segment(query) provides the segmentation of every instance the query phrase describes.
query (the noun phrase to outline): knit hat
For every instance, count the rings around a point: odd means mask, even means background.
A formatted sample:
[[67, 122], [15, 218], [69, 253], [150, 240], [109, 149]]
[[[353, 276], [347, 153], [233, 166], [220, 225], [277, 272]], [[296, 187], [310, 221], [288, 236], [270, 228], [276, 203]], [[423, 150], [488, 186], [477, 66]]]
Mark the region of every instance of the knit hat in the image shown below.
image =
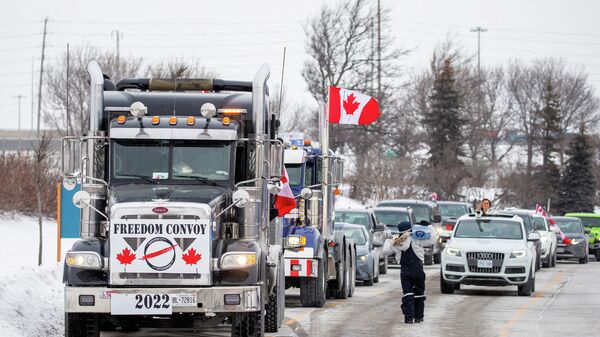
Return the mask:
[[402, 233], [408, 231], [412, 229], [412, 226], [410, 222], [406, 221], [403, 221], [398, 224], [398, 229], [400, 233]]

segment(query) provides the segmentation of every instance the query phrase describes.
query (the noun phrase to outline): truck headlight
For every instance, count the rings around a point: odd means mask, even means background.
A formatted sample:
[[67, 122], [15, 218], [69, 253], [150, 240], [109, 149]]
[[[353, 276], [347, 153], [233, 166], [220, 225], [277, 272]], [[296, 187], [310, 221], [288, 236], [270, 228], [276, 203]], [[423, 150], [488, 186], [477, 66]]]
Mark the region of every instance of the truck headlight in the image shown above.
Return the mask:
[[225, 253], [221, 258], [221, 269], [224, 270], [238, 269], [250, 267], [256, 265], [257, 262], [256, 253], [252, 252], [235, 252], [233, 253]]
[[295, 248], [302, 247], [306, 245], [306, 238], [305, 236], [295, 235], [289, 235], [286, 240], [286, 246], [291, 248]]
[[510, 258], [521, 258], [527, 256], [527, 251], [525, 250], [517, 250], [515, 251], [514, 251], [510, 254]]
[[453, 256], [460, 257], [461, 255], [460, 250], [456, 248], [448, 247], [446, 249], [446, 254]]
[[84, 269], [93, 269], [97, 270], [102, 269], [103, 265], [102, 259], [98, 253], [94, 252], [67, 252], [66, 257], [66, 262], [69, 267], [79, 268]]

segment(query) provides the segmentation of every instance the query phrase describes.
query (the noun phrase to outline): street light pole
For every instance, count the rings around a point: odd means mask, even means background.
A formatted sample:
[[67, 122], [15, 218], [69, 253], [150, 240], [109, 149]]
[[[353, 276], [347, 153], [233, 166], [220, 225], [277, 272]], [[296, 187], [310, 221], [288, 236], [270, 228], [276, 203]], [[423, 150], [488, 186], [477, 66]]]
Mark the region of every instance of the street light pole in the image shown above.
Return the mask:
[[469, 30], [472, 32], [476, 32], [477, 34], [477, 45], [478, 65], [478, 76], [480, 77], [481, 72], [480, 63], [480, 37], [482, 32], [487, 32], [487, 29], [477, 26], [476, 28]]
[[24, 98], [26, 98], [26, 96], [19, 94], [12, 97], [15, 98], [18, 100], [18, 129], [20, 132], [21, 128], [21, 100]]

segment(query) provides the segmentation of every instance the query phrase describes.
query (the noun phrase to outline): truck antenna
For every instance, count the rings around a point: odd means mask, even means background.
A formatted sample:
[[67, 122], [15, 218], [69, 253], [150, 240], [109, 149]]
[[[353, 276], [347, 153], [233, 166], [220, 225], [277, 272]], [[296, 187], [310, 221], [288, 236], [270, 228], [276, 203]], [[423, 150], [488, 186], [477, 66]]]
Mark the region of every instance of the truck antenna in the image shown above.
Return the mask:
[[284, 75], [286, 56], [286, 46], [284, 46], [283, 51], [282, 71], [280, 87], [280, 93], [278, 107], [278, 117], [281, 116], [281, 108], [283, 97], [283, 85]]

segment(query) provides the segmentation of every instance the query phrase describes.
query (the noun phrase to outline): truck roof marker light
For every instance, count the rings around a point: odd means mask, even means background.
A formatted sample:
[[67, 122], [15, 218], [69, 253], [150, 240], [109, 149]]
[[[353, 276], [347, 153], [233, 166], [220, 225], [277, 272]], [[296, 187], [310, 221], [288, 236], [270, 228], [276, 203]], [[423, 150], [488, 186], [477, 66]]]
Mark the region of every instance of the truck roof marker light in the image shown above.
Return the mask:
[[295, 150], [298, 149], [297, 145], [293, 145], [292, 144], [291, 149]]
[[230, 125], [231, 121], [230, 117], [224, 117], [222, 120], [222, 124], [228, 126], [226, 125]]
[[304, 141], [304, 145], [306, 146], [310, 146], [312, 145], [312, 141], [309, 139], [305, 139]]
[[137, 101], [133, 103], [132, 103], [130, 107], [130, 112], [133, 116], [138, 117], [143, 117], [147, 112], [147, 108], [142, 102]]
[[172, 125], [176, 125], [177, 123], [177, 117], [173, 116], [172, 115], [169, 119], [169, 124]]
[[208, 119], [212, 118], [216, 116], [217, 110], [214, 104], [210, 103], [204, 103], [201, 107], [201, 115], [206, 118]]
[[195, 124], [195, 117], [191, 116], [190, 115], [187, 119], [187, 125], [192, 126]]
[[126, 120], [126, 116], [122, 115], [120, 115], [119, 117], [118, 115], [117, 122], [120, 124], [124, 124]]
[[246, 109], [241, 109], [225, 108], [221, 108], [223, 109], [218, 109], [217, 113], [226, 116], [237, 116], [248, 113]]
[[151, 120], [152, 124], [154, 125], [158, 125], [160, 122], [160, 117], [158, 116], [153, 116]]

